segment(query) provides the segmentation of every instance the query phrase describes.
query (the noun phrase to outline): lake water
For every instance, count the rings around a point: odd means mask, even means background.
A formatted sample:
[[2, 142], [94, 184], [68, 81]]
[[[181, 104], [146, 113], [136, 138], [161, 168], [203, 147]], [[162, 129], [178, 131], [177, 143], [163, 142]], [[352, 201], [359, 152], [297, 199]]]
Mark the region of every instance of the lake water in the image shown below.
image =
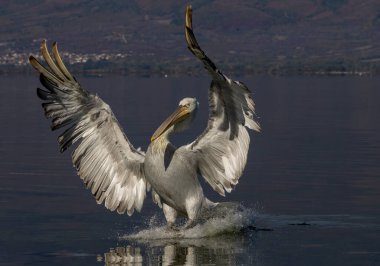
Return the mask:
[[[96, 204], [90, 192], [86, 190], [72, 167], [70, 152], [59, 154], [56, 139], [58, 133], [50, 131], [34, 89], [40, 85], [37, 76], [2, 76], [0, 80], [0, 265], [105, 265], [105, 260], [132, 259], [143, 265], [200, 265], [380, 265], [380, 78], [338, 77], [305, 77], [283, 78], [265, 77], [241, 78], [253, 92], [263, 131], [259, 134], [252, 133], [247, 166], [239, 184], [234, 191], [225, 198], [220, 197], [204, 184], [206, 195], [214, 201], [241, 201], [247, 210], [241, 213], [197, 227], [192, 238], [150, 237], [162, 229], [164, 222], [162, 211], [152, 203], [149, 193], [141, 213], [136, 213], [131, 217], [115, 214]], [[200, 103], [200, 110], [192, 129], [175, 138], [175, 143], [179, 145], [192, 141], [206, 126], [208, 113], [207, 92], [210, 81], [206, 78], [128, 78], [117, 76], [100, 77], [77, 77], [83, 86], [99, 94], [112, 108], [133, 144], [146, 150], [151, 135], [163, 120], [173, 111], [180, 99], [187, 96], [196, 97]], [[240, 219], [250, 219], [244, 228], [214, 234], [220, 226], [242, 223]], [[137, 232], [143, 237], [131, 238]], [[197, 237], [201, 231], [206, 237]]]

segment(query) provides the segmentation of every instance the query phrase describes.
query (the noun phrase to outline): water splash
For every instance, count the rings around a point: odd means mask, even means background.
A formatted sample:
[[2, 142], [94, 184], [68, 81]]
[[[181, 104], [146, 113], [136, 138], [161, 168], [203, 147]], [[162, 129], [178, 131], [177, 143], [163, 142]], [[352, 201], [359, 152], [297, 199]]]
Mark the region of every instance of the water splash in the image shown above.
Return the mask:
[[176, 230], [170, 230], [163, 224], [157, 226], [157, 219], [151, 219], [149, 228], [133, 234], [122, 236], [121, 239], [130, 240], [147, 240], [170, 239], [191, 239], [212, 237], [220, 235], [239, 233], [246, 228], [253, 226], [254, 220], [256, 216], [256, 212], [252, 209], [246, 208], [239, 204], [230, 202], [220, 204], [211, 210], [203, 211], [197, 225], [191, 228], [187, 229], [180, 227]]

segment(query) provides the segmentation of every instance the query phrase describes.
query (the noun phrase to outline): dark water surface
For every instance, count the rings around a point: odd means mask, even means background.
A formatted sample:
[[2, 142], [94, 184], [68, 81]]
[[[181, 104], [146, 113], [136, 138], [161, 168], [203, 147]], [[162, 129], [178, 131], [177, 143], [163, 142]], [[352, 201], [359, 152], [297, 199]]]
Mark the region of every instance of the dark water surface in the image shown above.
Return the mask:
[[[238, 186], [226, 199], [222, 199], [205, 186], [206, 193], [213, 200], [239, 201], [255, 211], [255, 226], [274, 230], [268, 231], [256, 231], [249, 228], [245, 231], [198, 239], [126, 240], [123, 236], [147, 229], [150, 225], [164, 222], [162, 211], [152, 203], [149, 194], [145, 201], [142, 213], [130, 217], [109, 212], [102, 205], [97, 205], [90, 192], [86, 190], [71, 165], [70, 152], [60, 155], [56, 141], [57, 134], [49, 131], [49, 123], [44, 117], [34, 90], [39, 84], [37, 76], [8, 76], [0, 79], [0, 265], [104, 265], [104, 253], [112, 259], [115, 253], [126, 254], [143, 264], [188, 265], [380, 265], [380, 78], [331, 78], [241, 78], [253, 92], [263, 133], [251, 135], [251, 146], [247, 166]], [[91, 77], [79, 77], [82, 85], [100, 95], [112, 108], [133, 144], [145, 150], [151, 135], [159, 125], [174, 109], [181, 97], [196, 96], [200, 103], [200, 111], [192, 129], [175, 139], [176, 144], [188, 143], [201, 133], [207, 122], [207, 91], [210, 79], [204, 78], [153, 78], [141, 79], [108, 76], [103, 78]]]

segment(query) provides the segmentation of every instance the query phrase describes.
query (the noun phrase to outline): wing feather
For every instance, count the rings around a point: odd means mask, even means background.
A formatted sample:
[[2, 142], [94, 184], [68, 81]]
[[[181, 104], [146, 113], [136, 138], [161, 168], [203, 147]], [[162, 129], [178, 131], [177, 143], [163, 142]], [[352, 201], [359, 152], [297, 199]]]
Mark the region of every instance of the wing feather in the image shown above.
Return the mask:
[[256, 131], [260, 131], [260, 127], [256, 120], [255, 113], [255, 106], [249, 90], [244, 84], [238, 81], [233, 81], [219, 71], [216, 66], [204, 52], [200, 47], [193, 32], [192, 21], [192, 13], [191, 6], [187, 6], [186, 17], [185, 36], [189, 50], [199, 59], [200, 59], [212, 77], [212, 82], [209, 91], [209, 107], [210, 111], [208, 125], [205, 131], [192, 143], [187, 147], [196, 154], [197, 158], [199, 172], [216, 192], [224, 196], [226, 191], [230, 192], [237, 183], [244, 170], [246, 163], [250, 140], [247, 128]]
[[53, 43], [53, 52], [54, 60], [50, 55], [46, 46], [46, 40], [41, 43], [41, 52], [46, 62], [48, 67], [45, 67], [32, 56], [30, 58], [30, 63], [40, 74], [41, 83], [47, 90], [38, 89], [37, 94], [44, 101], [42, 105], [46, 116], [52, 120], [51, 129], [55, 130], [61, 128], [65, 128], [58, 138], [61, 153], [78, 141], [77, 146], [72, 155], [73, 164], [84, 183], [94, 196], [99, 204], [104, 203], [108, 209], [122, 213], [127, 212], [130, 216], [136, 210], [140, 211], [146, 195], [147, 183], [142, 168], [145, 155], [133, 147], [123, 132], [110, 107], [97, 96], [84, 90], [67, 69], [62, 60], [57, 48], [57, 44]]

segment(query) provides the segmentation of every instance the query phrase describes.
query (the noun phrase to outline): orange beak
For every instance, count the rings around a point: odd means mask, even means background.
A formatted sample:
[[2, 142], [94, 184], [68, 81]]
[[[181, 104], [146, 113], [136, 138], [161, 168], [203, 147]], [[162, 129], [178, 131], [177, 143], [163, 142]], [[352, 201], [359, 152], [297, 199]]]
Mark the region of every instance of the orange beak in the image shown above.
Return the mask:
[[177, 124], [177, 123], [182, 121], [187, 117], [189, 116], [190, 112], [188, 108], [184, 106], [179, 106], [175, 111], [175, 112], [168, 117], [160, 126], [155, 132], [151, 138], [151, 143], [159, 137], [173, 125]]

